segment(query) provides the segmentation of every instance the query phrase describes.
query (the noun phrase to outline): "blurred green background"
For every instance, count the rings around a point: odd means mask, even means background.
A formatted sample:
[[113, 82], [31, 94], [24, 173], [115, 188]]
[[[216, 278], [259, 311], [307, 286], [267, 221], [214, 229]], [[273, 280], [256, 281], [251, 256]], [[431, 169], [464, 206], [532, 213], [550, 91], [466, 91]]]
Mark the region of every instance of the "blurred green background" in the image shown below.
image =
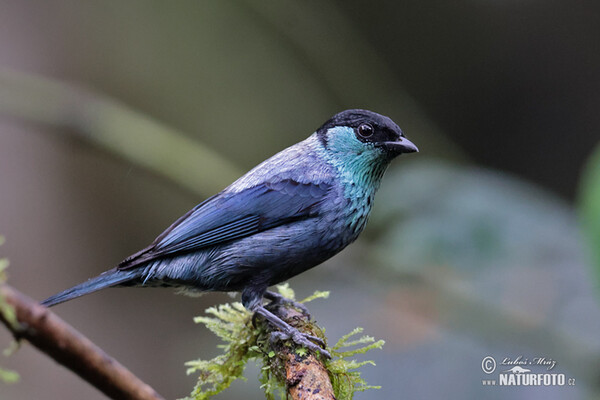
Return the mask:
[[[287, 1], [33, 1], [1, 0], [0, 5], [0, 234], [6, 237], [0, 256], [10, 258], [9, 283], [38, 300], [106, 270], [153, 240], [173, 220], [259, 162], [307, 136], [333, 114], [347, 108], [367, 108], [391, 116], [422, 151], [394, 162], [382, 185], [368, 229], [356, 243], [325, 264], [291, 280], [299, 298], [318, 290], [332, 290], [331, 299], [312, 303], [311, 311], [333, 342], [356, 326], [387, 342], [383, 351], [372, 352], [378, 366], [363, 368], [366, 381], [383, 389], [359, 394], [356, 398], [586, 399], [600, 396], [600, 309], [598, 301], [600, 225], [600, 151], [596, 149], [600, 119], [600, 3], [594, 1], [488, 0], [373, 2], [320, 0]], [[55, 311], [169, 399], [189, 394], [196, 378], [185, 375], [184, 361], [215, 355], [215, 338], [191, 320], [209, 306], [230, 299], [215, 293], [198, 299], [175, 295], [169, 290], [111, 289], [57, 307]], [[101, 394], [27, 345], [10, 358], [0, 359], [0, 365], [20, 372], [20, 383], [0, 386], [0, 399], [104, 398]], [[485, 387], [481, 381], [498, 376], [484, 374], [480, 362], [489, 354], [496, 359], [545, 357], [557, 361], [553, 371], [576, 379], [574, 387]], [[237, 383], [220, 398], [261, 398], [256, 369], [248, 369], [249, 381]], [[9, 335], [0, 329], [0, 343], [9, 344]]]

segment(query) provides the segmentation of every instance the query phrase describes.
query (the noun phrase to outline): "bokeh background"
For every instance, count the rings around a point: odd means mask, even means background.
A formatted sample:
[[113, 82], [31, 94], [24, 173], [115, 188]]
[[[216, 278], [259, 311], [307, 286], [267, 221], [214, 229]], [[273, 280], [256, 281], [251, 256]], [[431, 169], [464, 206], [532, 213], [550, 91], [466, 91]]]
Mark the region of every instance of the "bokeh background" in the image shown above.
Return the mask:
[[[323, 265], [291, 280], [299, 298], [318, 290], [331, 290], [331, 299], [311, 304], [311, 311], [333, 342], [357, 326], [386, 342], [384, 349], [368, 355], [378, 366], [362, 368], [367, 382], [383, 389], [361, 393], [356, 398], [586, 399], [600, 396], [600, 313], [597, 271], [600, 228], [600, 152], [596, 149], [600, 120], [600, 3], [595, 1], [539, 0], [376, 1], [292, 0], [155, 1], [36, 1], [0, 0], [0, 234], [6, 238], [0, 256], [10, 259], [9, 283], [39, 301], [112, 266], [151, 241], [176, 218], [268, 156], [306, 137], [331, 115], [346, 108], [365, 107], [393, 117], [422, 152], [398, 159], [385, 176], [367, 232], [354, 245]], [[185, 375], [184, 361], [216, 355], [216, 338], [191, 320], [210, 306], [230, 299], [215, 293], [199, 299], [173, 295], [169, 290], [111, 289], [56, 307], [56, 312], [168, 398], [188, 396], [197, 378]], [[20, 372], [20, 382], [8, 385], [0, 382], [0, 399], [104, 398], [100, 393], [26, 344], [14, 356], [0, 359], [0, 366]], [[573, 387], [485, 387], [481, 361], [490, 354], [494, 359], [543, 357], [557, 361], [553, 371], [576, 379]], [[257, 381], [258, 368], [249, 366], [247, 382], [239, 382], [218, 398], [263, 398]], [[11, 337], [0, 329], [0, 343], [8, 347]]]

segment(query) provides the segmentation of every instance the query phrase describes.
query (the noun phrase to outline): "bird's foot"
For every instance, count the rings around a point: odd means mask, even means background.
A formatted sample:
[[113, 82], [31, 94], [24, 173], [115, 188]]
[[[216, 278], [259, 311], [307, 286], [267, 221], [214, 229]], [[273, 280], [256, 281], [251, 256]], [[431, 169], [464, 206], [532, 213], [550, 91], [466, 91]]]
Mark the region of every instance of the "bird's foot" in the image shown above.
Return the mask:
[[271, 291], [266, 291], [263, 296], [263, 297], [272, 302], [268, 305], [290, 305], [298, 310], [307, 317], [310, 318], [310, 313], [308, 309], [305, 305], [301, 303], [287, 298], [278, 293]]
[[311, 335], [303, 333], [296, 329], [290, 326], [289, 330], [272, 332], [270, 339], [273, 342], [292, 339], [297, 345], [305, 347], [315, 353], [319, 353], [331, 360], [331, 354], [325, 349], [325, 343], [321, 338]]
[[297, 344], [306, 348], [315, 353], [319, 353], [329, 359], [331, 358], [330, 353], [325, 349], [326, 345], [323, 339], [316, 336], [301, 332], [296, 328], [292, 326], [262, 306], [257, 306], [254, 310], [256, 315], [260, 315], [273, 325], [279, 331], [272, 332], [270, 335], [271, 342], [286, 340], [291, 340]]

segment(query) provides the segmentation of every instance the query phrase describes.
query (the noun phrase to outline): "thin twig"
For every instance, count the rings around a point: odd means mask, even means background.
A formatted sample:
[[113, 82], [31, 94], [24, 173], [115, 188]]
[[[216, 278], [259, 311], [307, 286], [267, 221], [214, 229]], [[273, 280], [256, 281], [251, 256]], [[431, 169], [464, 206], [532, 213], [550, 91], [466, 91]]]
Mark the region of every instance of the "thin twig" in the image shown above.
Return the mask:
[[19, 326], [14, 326], [0, 312], [0, 320], [12, 333], [18, 339], [25, 339], [59, 363], [71, 370], [112, 399], [147, 400], [163, 399], [156, 391], [146, 384], [89, 340], [46, 308], [6, 284], [0, 284], [0, 297], [14, 309]]

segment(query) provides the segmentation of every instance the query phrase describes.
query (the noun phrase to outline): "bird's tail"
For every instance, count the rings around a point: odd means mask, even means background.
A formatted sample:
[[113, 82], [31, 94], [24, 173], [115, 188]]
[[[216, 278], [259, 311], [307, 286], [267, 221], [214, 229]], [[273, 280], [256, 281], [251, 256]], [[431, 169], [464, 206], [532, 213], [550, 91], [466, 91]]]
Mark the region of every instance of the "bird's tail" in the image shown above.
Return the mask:
[[140, 278], [142, 272], [138, 269], [123, 271], [114, 268], [84, 282], [52, 296], [40, 303], [46, 307], [50, 307], [67, 301], [102, 289], [119, 285]]

